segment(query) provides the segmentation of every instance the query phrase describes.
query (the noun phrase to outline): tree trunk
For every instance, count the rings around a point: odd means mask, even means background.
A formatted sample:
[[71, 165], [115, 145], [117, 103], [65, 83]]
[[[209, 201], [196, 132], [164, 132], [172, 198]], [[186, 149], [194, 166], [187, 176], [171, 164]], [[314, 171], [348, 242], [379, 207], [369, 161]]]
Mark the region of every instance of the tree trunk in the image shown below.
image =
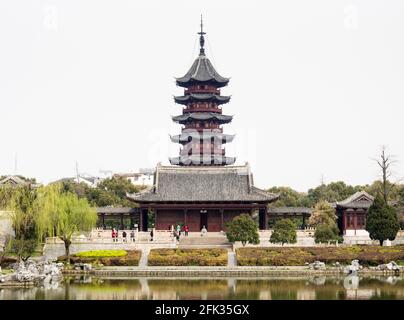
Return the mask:
[[63, 239], [65, 247], [65, 251], [66, 259], [67, 263], [70, 264], [70, 249], [71, 241], [68, 239]]

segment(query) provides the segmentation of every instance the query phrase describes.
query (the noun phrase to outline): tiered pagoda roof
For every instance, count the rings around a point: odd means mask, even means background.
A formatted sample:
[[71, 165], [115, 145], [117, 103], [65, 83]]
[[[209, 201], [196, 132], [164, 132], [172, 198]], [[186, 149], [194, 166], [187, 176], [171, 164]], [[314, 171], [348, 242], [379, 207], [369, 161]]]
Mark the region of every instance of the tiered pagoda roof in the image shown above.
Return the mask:
[[199, 55], [187, 73], [182, 77], [176, 79], [177, 85], [183, 87], [187, 88], [193, 84], [197, 83], [198, 84], [202, 83], [205, 84], [212, 84], [219, 88], [227, 85], [230, 79], [221, 76], [215, 69], [210, 61], [206, 56], [203, 49], [201, 50]]
[[219, 139], [223, 142], [221, 143], [232, 142], [232, 139], [233, 141], [235, 135], [224, 134], [219, 132], [209, 132], [211, 131], [199, 133], [198, 131], [194, 131], [186, 132], [185, 130], [182, 134], [178, 135], [170, 136], [171, 141], [174, 142], [178, 143], [187, 142], [191, 141], [191, 139], [195, 139], [210, 140], [213, 138]]
[[173, 121], [183, 124], [191, 120], [216, 120], [217, 122], [221, 124], [228, 123], [232, 121], [233, 116], [220, 114], [211, 112], [196, 112], [194, 113], [188, 113], [181, 115], [172, 117]]
[[194, 93], [196, 94], [189, 94], [182, 96], [178, 96], [174, 97], [174, 99], [176, 103], [186, 105], [191, 102], [214, 102], [218, 104], [222, 104], [227, 103], [229, 102], [231, 97], [229, 96], [223, 96], [215, 94], [209, 93], [204, 93], [200, 94]]

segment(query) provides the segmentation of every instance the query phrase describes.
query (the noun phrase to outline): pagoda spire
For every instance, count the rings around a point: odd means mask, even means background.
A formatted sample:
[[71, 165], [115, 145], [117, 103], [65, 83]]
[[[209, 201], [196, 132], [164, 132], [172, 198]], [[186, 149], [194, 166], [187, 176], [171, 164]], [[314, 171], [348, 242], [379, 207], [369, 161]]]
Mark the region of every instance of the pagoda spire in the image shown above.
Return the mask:
[[205, 43], [204, 35], [207, 33], [203, 31], [203, 18], [201, 13], [200, 33], [199, 31], [198, 33], [200, 36], [200, 55], [205, 55], [204, 43]]

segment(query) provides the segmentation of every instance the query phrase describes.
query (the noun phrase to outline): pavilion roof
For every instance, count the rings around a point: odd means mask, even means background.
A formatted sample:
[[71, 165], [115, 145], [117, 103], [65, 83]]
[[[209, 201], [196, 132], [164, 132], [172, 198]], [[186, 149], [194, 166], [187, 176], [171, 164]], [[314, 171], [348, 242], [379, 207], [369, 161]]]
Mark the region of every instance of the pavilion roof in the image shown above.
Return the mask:
[[367, 209], [373, 204], [374, 198], [374, 197], [364, 191], [359, 191], [354, 194], [346, 199], [341, 201], [336, 202], [334, 206], [342, 208], [363, 209]]
[[126, 195], [135, 202], [230, 202], [271, 202], [276, 200], [280, 196], [265, 191], [258, 188], [253, 185], [253, 177], [248, 164], [242, 166], [230, 166], [226, 167], [214, 166], [208, 166], [204, 167], [198, 166], [188, 167], [166, 166], [157, 166], [155, 176], [155, 182], [153, 187], [145, 191], [139, 193]]
[[295, 214], [293, 213], [300, 214], [310, 214], [312, 213], [312, 209], [311, 208], [303, 207], [272, 207], [268, 208], [268, 213], [279, 214]]

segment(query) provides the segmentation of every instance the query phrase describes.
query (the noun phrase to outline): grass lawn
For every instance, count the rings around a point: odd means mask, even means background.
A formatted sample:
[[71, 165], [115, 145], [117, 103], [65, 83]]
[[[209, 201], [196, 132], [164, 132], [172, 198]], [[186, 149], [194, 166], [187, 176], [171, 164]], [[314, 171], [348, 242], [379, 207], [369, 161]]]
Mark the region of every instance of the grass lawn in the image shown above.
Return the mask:
[[404, 264], [404, 246], [385, 247], [358, 245], [357, 246], [341, 247], [291, 247], [269, 248], [240, 248], [236, 250], [237, 260], [238, 265], [243, 266], [301, 266], [307, 263], [311, 263], [317, 260], [330, 264], [336, 262], [343, 264], [350, 264], [353, 259], [358, 259], [362, 265], [366, 265], [373, 266], [394, 261], [400, 264]]
[[149, 254], [148, 259], [148, 265], [151, 266], [227, 266], [227, 249], [152, 249]]

